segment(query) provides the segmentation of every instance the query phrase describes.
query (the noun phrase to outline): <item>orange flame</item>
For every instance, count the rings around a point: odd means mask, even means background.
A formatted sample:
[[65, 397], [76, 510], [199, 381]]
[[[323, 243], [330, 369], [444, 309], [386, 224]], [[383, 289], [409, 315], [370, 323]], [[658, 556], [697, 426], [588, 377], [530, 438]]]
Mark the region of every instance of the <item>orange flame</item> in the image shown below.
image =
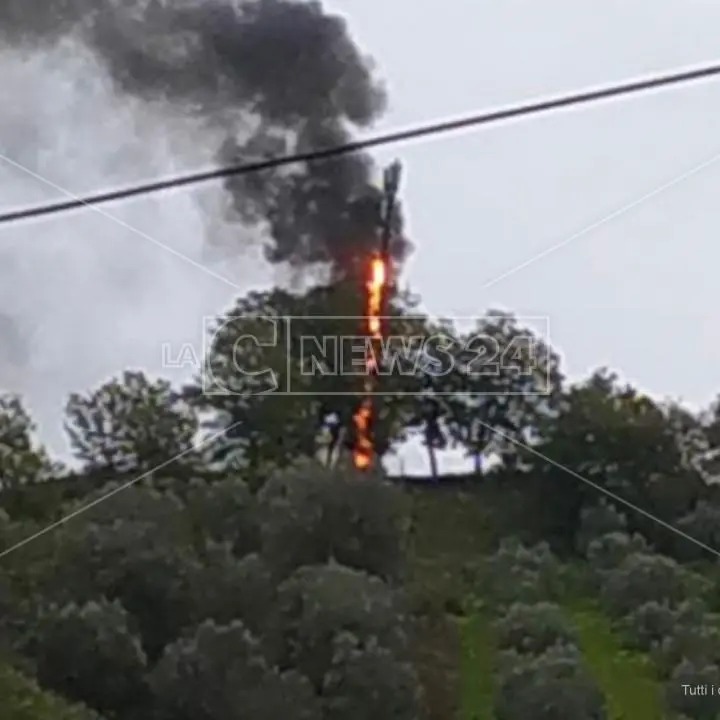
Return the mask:
[[353, 450], [353, 461], [356, 468], [363, 470], [368, 468], [371, 464], [374, 452], [374, 448], [370, 435], [370, 428], [373, 411], [372, 395], [377, 367], [376, 355], [372, 348], [382, 339], [382, 315], [383, 296], [387, 282], [387, 267], [385, 259], [378, 253], [372, 257], [369, 276], [366, 286], [366, 312], [367, 326], [366, 331], [371, 341], [366, 351], [365, 363], [366, 367], [366, 374], [364, 388], [366, 395], [353, 417], [356, 433], [355, 446]]

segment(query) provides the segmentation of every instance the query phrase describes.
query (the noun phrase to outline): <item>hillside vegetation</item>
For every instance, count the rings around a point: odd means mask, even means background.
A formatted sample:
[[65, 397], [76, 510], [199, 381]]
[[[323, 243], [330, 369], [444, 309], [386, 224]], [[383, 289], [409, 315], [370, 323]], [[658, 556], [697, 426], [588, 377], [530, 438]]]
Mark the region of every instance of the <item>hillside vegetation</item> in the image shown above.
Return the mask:
[[[604, 530], [616, 523], [616, 529], [589, 542], [595, 551], [610, 538], [625, 547], [613, 560], [620, 568], [605, 568], [591, 552], [591, 559], [572, 558], [544, 570], [553, 577], [544, 589], [537, 574], [539, 563], [532, 570], [532, 552], [516, 548], [497, 552], [501, 534], [497, 524], [496, 504], [508, 501], [497, 487], [483, 487], [482, 479], [469, 477], [463, 490], [457, 480], [452, 488], [414, 487], [412, 492], [419, 538], [415, 542], [414, 568], [445, 619], [447, 651], [457, 657], [457, 672], [445, 674], [457, 694], [453, 711], [458, 720], [493, 720], [517, 716], [497, 709], [498, 696], [508, 681], [498, 670], [504, 651], [528, 652], [523, 645], [537, 631], [531, 608], [549, 601], [566, 624], [581, 664], [598, 692], [596, 714], [589, 708], [582, 717], [602, 717], [612, 720], [663, 720], [681, 717], [717, 719], [720, 712], [715, 701], [686, 698], [679, 685], [696, 677], [714, 678], [720, 653], [713, 627], [718, 624], [709, 608], [716, 603], [718, 573], [710, 562], [696, 565], [676, 588], [660, 582], [648, 590], [649, 601], [638, 608], [631, 604], [623, 617], [600, 586], [627, 565], [641, 557], [653, 563], [648, 547], [636, 537], [635, 544], [623, 531], [625, 520], [599, 505], [610, 519]], [[519, 616], [510, 648], [502, 638], [514, 601], [526, 608]], [[483, 566], [499, 559], [504, 568], [495, 581]], [[440, 694], [434, 717], [449, 716]], [[663, 558], [671, 573], [685, 574], [683, 568]], [[562, 704], [549, 714], [537, 717], [564, 717]], [[650, 615], [664, 616], [665, 622], [643, 616], [643, 609]], [[570, 703], [565, 709], [582, 713], [580, 706]], [[548, 679], [546, 687], [550, 698], [552, 685]], [[710, 603], [704, 606], [699, 589]], [[684, 655], [686, 661], [672, 667]], [[698, 660], [706, 664], [700, 672]], [[519, 567], [510, 566], [512, 557]], [[528, 707], [528, 717], [536, 717]]]
[[[83, 706], [109, 720], [361, 720], [373, 717], [401, 720], [718, 720], [713, 697], [684, 694], [682, 684], [720, 684], [720, 564], [720, 497], [715, 478], [720, 438], [720, 413], [716, 402], [700, 413], [649, 399], [605, 369], [574, 385], [563, 379], [558, 353], [505, 313], [489, 313], [468, 338], [450, 325], [413, 314], [409, 298], [394, 297], [393, 318], [399, 333], [450, 339], [452, 363], [446, 374], [386, 374], [372, 440], [381, 459], [416, 433], [427, 446], [429, 475], [424, 482], [356, 471], [345, 452], [355, 441], [349, 419], [357, 404], [357, 376], [336, 372], [311, 376], [277, 347], [250, 345], [244, 359], [303, 385], [305, 395], [264, 394], [235, 363], [236, 343], [254, 332], [267, 312], [308, 318], [318, 336], [343, 332], [333, 317], [347, 314], [358, 292], [341, 284], [296, 296], [278, 291], [241, 298], [212, 338], [202, 374], [181, 389], [133, 370], [68, 399], [65, 423], [77, 467], [69, 473], [41, 445], [20, 397], [0, 397], [0, 652], [17, 688], [8, 692], [7, 717], [56, 701], [77, 714]], [[508, 362], [484, 374], [472, 370], [467, 343], [480, 339], [501, 347]], [[436, 454], [448, 446], [464, 450], [478, 472], [464, 477], [439, 477]], [[324, 447], [318, 429], [332, 416]]]

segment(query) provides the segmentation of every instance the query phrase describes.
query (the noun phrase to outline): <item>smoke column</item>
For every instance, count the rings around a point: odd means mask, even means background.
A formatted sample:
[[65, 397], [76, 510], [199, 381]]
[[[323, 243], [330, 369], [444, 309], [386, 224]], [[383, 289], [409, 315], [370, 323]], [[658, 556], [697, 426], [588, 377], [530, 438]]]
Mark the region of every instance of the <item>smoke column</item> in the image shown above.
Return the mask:
[[[352, 42], [343, 19], [325, 13], [320, 3], [285, 0], [194, 0], [190, 2], [97, 0], [6, 0], [0, 12], [0, 33], [6, 43], [31, 47], [75, 32], [105, 65], [117, 91], [152, 102], [164, 101], [175, 110], [196, 115], [215, 134], [225, 135], [218, 151], [218, 161], [225, 163], [334, 146], [350, 141], [352, 128], [368, 127], [385, 109], [385, 92], [372, 76], [371, 67]], [[324, 262], [341, 263], [372, 240], [377, 192], [371, 180], [373, 170], [368, 155], [356, 154], [331, 161], [230, 180], [227, 184], [236, 217], [245, 224], [266, 223], [270, 242], [266, 248], [269, 261], [299, 266]], [[395, 256], [403, 257], [407, 249], [403, 240], [394, 247]]]
[[[241, 161], [342, 143], [381, 115], [386, 97], [340, 19], [327, 15], [318, 4], [271, 0], [237, 3], [208, 0], [192, 2], [127, 2], [100, 0], [5, 0], [0, 6], [0, 58], [6, 102], [0, 110], [0, 153], [72, 193], [81, 194], [231, 161]], [[130, 365], [174, 377], [160, 366], [161, 344], [200, 343], [202, 316], [216, 314], [238, 293], [264, 286], [272, 278], [254, 250], [261, 246], [271, 263], [300, 271], [320, 262], [340, 266], [371, 242], [377, 196], [370, 158], [357, 154], [336, 160], [231, 179], [225, 187], [170, 193], [109, 206], [105, 210], [125, 225], [90, 210], [0, 228], [0, 387], [22, 392], [42, 425], [43, 435], [55, 448], [64, 444], [60, 427], [63, 402], [70, 391], [87, 389]], [[0, 160], [0, 206], [2, 210], [63, 198], [59, 192]], [[231, 278], [226, 284], [151, 244], [130, 227]], [[400, 260], [409, 245], [401, 239], [392, 250]]]

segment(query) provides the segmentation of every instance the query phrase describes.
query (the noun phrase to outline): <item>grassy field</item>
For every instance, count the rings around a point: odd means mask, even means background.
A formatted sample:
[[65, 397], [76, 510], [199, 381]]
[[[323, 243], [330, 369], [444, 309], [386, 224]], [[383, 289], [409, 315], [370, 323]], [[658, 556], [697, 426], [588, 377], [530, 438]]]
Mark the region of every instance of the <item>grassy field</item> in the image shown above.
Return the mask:
[[491, 620], [484, 614], [476, 613], [470, 617], [459, 620], [456, 625], [460, 640], [459, 677], [458, 688], [460, 695], [458, 712], [457, 716], [458, 720], [493, 720], [492, 708], [494, 684], [494, 646]]
[[589, 668], [607, 698], [609, 720], [664, 720], [663, 701], [659, 686], [646, 656], [625, 650], [606, 616], [588, 603], [567, 609], [579, 634], [580, 645]]
[[[464, 596], [469, 589], [466, 585], [467, 568], [486, 554], [490, 540], [487, 531], [492, 526], [486, 513], [491, 509], [477, 495], [446, 488], [435, 488], [427, 490], [412, 489], [413, 503], [413, 580], [430, 616], [417, 635], [416, 659], [426, 692], [426, 703], [430, 720], [472, 720], [471, 705], [490, 706], [481, 697], [483, 684], [476, 681], [478, 673], [491, 680], [491, 675], [478, 660], [471, 657], [475, 648], [485, 648], [482, 636], [483, 623], [478, 619], [458, 618]], [[485, 717], [477, 714], [478, 720]]]
[[[414, 579], [436, 614], [430, 632], [419, 640], [419, 653], [423, 657], [422, 672], [425, 677], [434, 678], [428, 700], [431, 720], [493, 720], [492, 705], [495, 652], [490, 618], [479, 611], [462, 616], [463, 599], [470, 589], [471, 569], [486, 556], [501, 531], [504, 516], [498, 507], [502, 501], [496, 489], [470, 493], [455, 489], [413, 489], [415, 525], [414, 542]], [[646, 657], [624, 650], [609, 621], [588, 598], [571, 598], [566, 605], [566, 611], [577, 628], [580, 647], [588, 667], [606, 696], [610, 720], [664, 720], [661, 691]], [[482, 596], [482, 588], [472, 587], [473, 592]], [[455, 704], [450, 698], [455, 693]]]
[[[578, 632], [580, 648], [589, 669], [606, 697], [608, 705], [608, 720], [664, 720], [662, 695], [648, 660], [644, 655], [625, 651], [606, 616], [590, 605], [579, 604], [565, 609]], [[457, 623], [460, 640], [459, 677], [457, 686], [460, 696], [457, 718], [461, 720], [494, 720], [492, 710], [494, 659], [494, 645], [490, 618], [482, 614], [476, 614]]]

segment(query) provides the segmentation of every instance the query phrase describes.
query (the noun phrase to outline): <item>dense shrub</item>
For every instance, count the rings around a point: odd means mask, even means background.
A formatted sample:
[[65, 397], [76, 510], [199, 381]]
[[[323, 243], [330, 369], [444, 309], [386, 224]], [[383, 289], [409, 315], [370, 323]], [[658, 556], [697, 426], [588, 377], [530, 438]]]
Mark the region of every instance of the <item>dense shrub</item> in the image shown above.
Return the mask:
[[[187, 540], [188, 525], [185, 519], [183, 502], [172, 490], [161, 490], [150, 485], [138, 484], [127, 486], [113, 481], [98, 488], [82, 499], [70, 503], [65, 507], [66, 513], [91, 506], [83, 512], [83, 525], [89, 524], [110, 527], [116, 525], [119, 520], [153, 528], [159, 537], [178, 540]], [[64, 535], [72, 534], [72, 530], [69, 526], [64, 529]], [[112, 502], [102, 502], [107, 496], [111, 492]]]
[[33, 603], [25, 599], [13, 583], [11, 577], [4, 573], [0, 573], [0, 659], [12, 653], [22, 642], [25, 635], [35, 622], [37, 611]]
[[421, 717], [422, 695], [418, 680], [412, 665], [399, 659], [397, 655], [374, 641], [362, 642], [351, 633], [343, 633], [335, 638], [331, 666], [324, 676], [321, 693], [324, 720], [366, 720], [370, 718], [390, 718], [394, 720], [417, 720]]
[[[18, 663], [48, 687], [100, 709], [113, 720], [244, 720], [248, 717], [347, 720], [372, 716], [414, 720], [420, 716], [419, 684], [410, 663], [401, 589], [405, 566], [407, 506], [404, 491], [374, 476], [326, 469], [308, 462], [270, 480], [256, 499], [242, 482], [212, 475], [213, 483], [201, 480], [129, 487], [114, 483], [61, 510], [70, 513], [96, 501], [79, 522], [65, 524], [52, 535], [52, 543], [31, 543], [21, 563], [2, 576], [0, 638], [10, 651], [21, 653]], [[11, 536], [12, 522], [0, 517], [0, 540]], [[114, 493], [112, 502], [98, 502], [108, 492]], [[23, 522], [22, 538], [30, 532]]]
[[580, 524], [576, 538], [576, 549], [581, 555], [586, 556], [592, 542], [597, 539], [612, 533], [619, 533], [627, 530], [627, 518], [613, 506], [604, 501], [602, 501], [596, 505], [584, 508], [581, 513]]
[[615, 569], [630, 555], [647, 551], [647, 542], [639, 535], [629, 535], [623, 532], [612, 532], [596, 538], [588, 543], [587, 556], [592, 572], [601, 573]]
[[[692, 511], [677, 521], [676, 525], [679, 530], [710, 548], [716, 549], [720, 548], [720, 506], [700, 500]], [[690, 561], [709, 557], [709, 552], [696, 543], [688, 541], [686, 538], [678, 536], [673, 548], [673, 554], [680, 559]]]
[[255, 498], [245, 482], [238, 478], [232, 478], [211, 482], [197, 479], [191, 482], [187, 495], [187, 510], [198, 536], [204, 540], [230, 543], [235, 553], [241, 557], [259, 549], [260, 541]]
[[706, 574], [708, 582], [707, 602], [711, 611], [716, 613], [720, 611], [720, 559], [711, 569], [703, 568]]
[[617, 569], [608, 571], [602, 590], [602, 598], [610, 614], [617, 618], [625, 617], [639, 606], [649, 602], [656, 601], [675, 607], [686, 598], [689, 584], [688, 573], [674, 561], [659, 554], [635, 553], [626, 557]]
[[549, 603], [539, 603], [535, 605], [516, 603], [510, 607], [504, 616], [495, 625], [497, 642], [499, 650], [515, 650], [520, 653], [538, 655], [557, 644], [576, 644], [576, 633], [559, 606]]
[[118, 516], [114, 524], [79, 524], [62, 540], [62, 553], [52, 574], [48, 576], [52, 583], [46, 591], [50, 597], [55, 591], [69, 596], [71, 601], [82, 602], [102, 596], [119, 601], [137, 620], [144, 648], [152, 660], [192, 622], [196, 613], [193, 583], [201, 564], [188, 543], [173, 542], [171, 537], [164, 535], [162, 525], [128, 520]]
[[375, 641], [385, 648], [399, 653], [404, 650], [405, 636], [394, 593], [378, 578], [356, 570], [335, 564], [324, 566], [306, 567], [298, 570], [278, 588], [276, 609], [270, 617], [265, 632], [273, 661], [284, 667], [296, 667], [319, 688], [332, 665], [336, 640], [343, 633], [351, 633], [361, 643]]
[[321, 564], [333, 560], [346, 566], [371, 573], [387, 580], [398, 580], [403, 573], [409, 517], [407, 499], [401, 489], [378, 477], [346, 470], [333, 471], [313, 462], [302, 462], [270, 479], [259, 494], [263, 553], [280, 577], [285, 577], [301, 566]]
[[125, 610], [117, 603], [100, 600], [83, 606], [69, 605], [63, 608], [53, 608], [42, 618], [32, 641], [31, 651], [35, 658], [37, 678], [42, 686], [109, 715], [115, 712], [127, 712], [147, 701], [143, 677], [145, 672], [146, 660], [138, 638], [132, 633], [131, 620]]
[[659, 646], [665, 638], [682, 628], [699, 626], [703, 621], [705, 609], [702, 603], [695, 601], [685, 601], [676, 607], [672, 607], [666, 602], [650, 601], [634, 609], [621, 620], [621, 627], [630, 647], [643, 651], [647, 651]]
[[672, 633], [654, 648], [651, 655], [660, 675], [667, 678], [679, 664], [685, 659], [702, 666], [720, 664], [720, 630], [704, 623], [699, 625], [675, 628]]
[[283, 673], [269, 666], [263, 658], [260, 644], [238, 620], [227, 626], [218, 626], [209, 621], [200, 626], [192, 637], [182, 639], [168, 647], [151, 676], [151, 685], [155, 698], [157, 720], [245, 720], [250, 717], [265, 720], [320, 720], [320, 707], [309, 682], [297, 672], [291, 671]]
[[516, 655], [514, 662], [507, 659], [498, 679], [494, 707], [496, 720], [605, 720], [607, 716], [604, 697], [583, 666], [577, 648], [565, 645], [557, 645], [541, 655], [533, 657]]
[[515, 602], [532, 603], [556, 599], [560, 596], [562, 585], [562, 567], [546, 542], [529, 548], [513, 538], [503, 541], [497, 552], [488, 559], [485, 565], [482, 582], [483, 596], [501, 608], [506, 607]]
[[234, 620], [242, 620], [252, 632], [260, 632], [275, 598], [276, 589], [271, 572], [264, 560], [257, 554], [251, 554], [239, 559], [228, 544], [209, 544], [192, 578], [193, 612], [193, 626], [211, 618], [219, 624], [227, 624]]

